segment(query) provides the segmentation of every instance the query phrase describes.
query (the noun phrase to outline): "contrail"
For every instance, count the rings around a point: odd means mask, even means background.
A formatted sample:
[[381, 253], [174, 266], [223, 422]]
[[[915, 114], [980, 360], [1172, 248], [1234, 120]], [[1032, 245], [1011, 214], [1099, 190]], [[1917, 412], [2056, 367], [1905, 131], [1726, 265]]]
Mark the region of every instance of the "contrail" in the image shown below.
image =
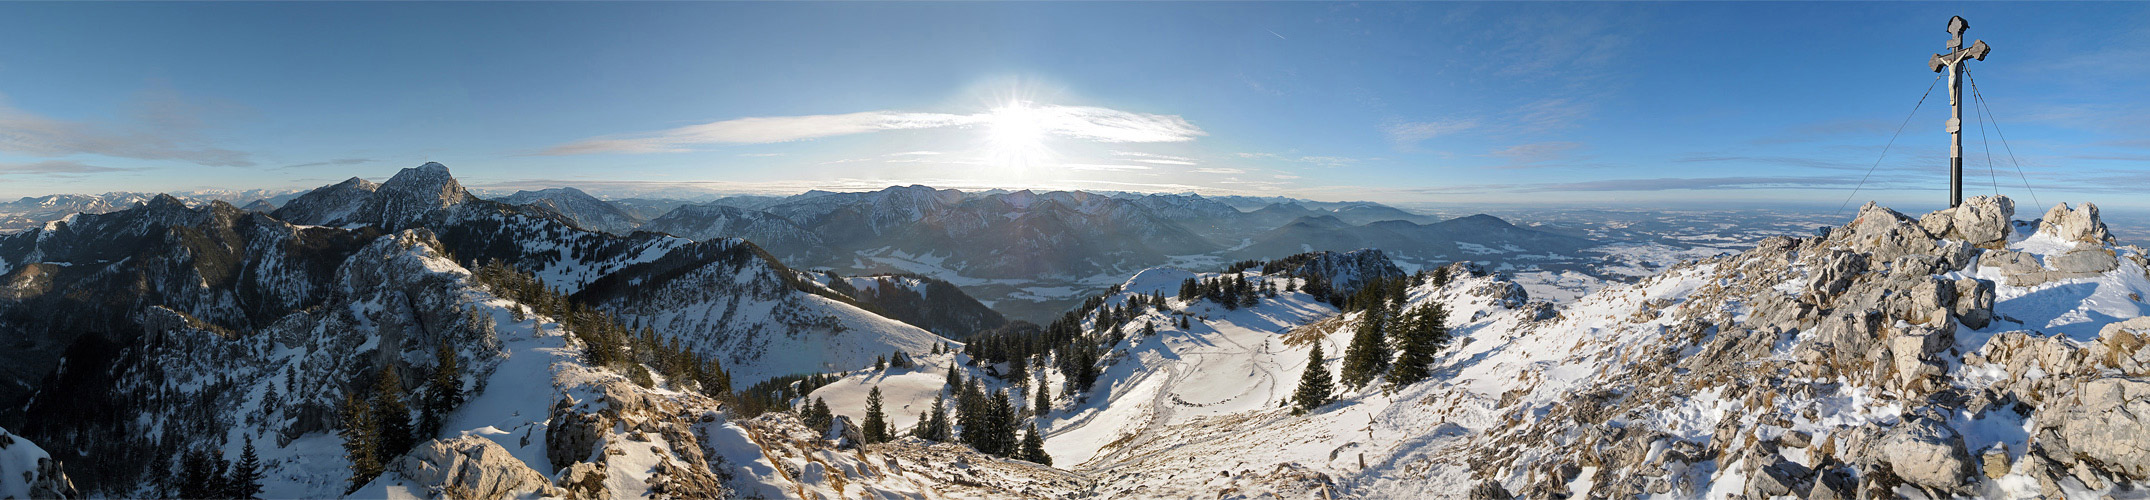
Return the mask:
[[1288, 39], [1282, 35], [1277, 33], [1272, 30], [1265, 30], [1280, 39]]

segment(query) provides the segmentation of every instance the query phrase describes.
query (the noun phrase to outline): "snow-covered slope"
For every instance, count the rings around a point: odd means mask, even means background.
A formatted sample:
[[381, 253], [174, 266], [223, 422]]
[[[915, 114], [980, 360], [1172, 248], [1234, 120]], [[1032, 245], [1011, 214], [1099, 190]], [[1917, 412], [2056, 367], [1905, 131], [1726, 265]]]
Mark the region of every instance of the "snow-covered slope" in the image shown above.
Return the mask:
[[[2134, 415], [2147, 353], [2135, 342], [2150, 326], [2130, 320], [2150, 310], [2142, 249], [2106, 247], [2079, 212], [2055, 210], [2037, 233], [2011, 231], [1999, 242], [1993, 201], [1984, 213], [1929, 215], [1923, 223], [1871, 206], [1851, 225], [1824, 238], [1773, 240], [1746, 254], [1694, 263], [1632, 286], [1611, 287], [1560, 310], [1516, 306], [1510, 284], [1488, 276], [1411, 289], [1413, 303], [1446, 303], [1455, 339], [1435, 364], [1436, 380], [1392, 391], [1357, 390], [1312, 415], [1293, 418], [1280, 409], [1242, 411], [1174, 424], [1184, 405], [1168, 396], [1121, 421], [1149, 429], [1085, 463], [1109, 482], [1101, 490], [1156, 497], [1307, 485], [1326, 494], [1399, 499], [1514, 494], [1535, 499], [1569, 494], [1695, 497], [1850, 494], [2024, 498], [2039, 495], [2093, 496], [2140, 491], [2144, 420]], [[1057, 452], [1082, 456], [1101, 439], [1091, 422], [1056, 423], [1050, 442]], [[1334, 357], [1349, 339], [1348, 318], [1309, 327]], [[1206, 349], [1249, 344], [1247, 337], [1220, 330], [1190, 344]], [[1236, 394], [1249, 387], [1164, 386], [1171, 396]], [[2011, 271], [1992, 263], [2020, 251], [2046, 265]], [[1296, 373], [1305, 365], [1279, 358], [1267, 372]], [[1130, 355], [1130, 361], [1204, 359], [1199, 356]], [[1953, 226], [1984, 225], [1983, 237], [1949, 232]], [[2060, 276], [2065, 278], [2023, 287], [2009, 282]], [[1973, 251], [1976, 245], [2006, 246], [2006, 250]]]
[[300, 224], [323, 225], [340, 225], [351, 220], [369, 198], [380, 188], [379, 184], [356, 177], [352, 177], [342, 182], [313, 190], [288, 202], [274, 211], [273, 215], [280, 219]]
[[775, 376], [851, 370], [870, 365], [876, 357], [898, 352], [923, 352], [948, 340], [916, 327], [863, 310], [841, 295], [785, 267], [743, 239], [701, 241], [649, 262], [632, 265], [587, 285], [576, 297], [670, 338], [677, 338], [695, 351], [723, 358], [737, 386], [744, 387]]
[[[1360, 317], [1288, 291], [1238, 310], [1176, 300], [1115, 327], [1126, 338], [1104, 355], [1101, 381], [1039, 419], [1055, 462], [1093, 478], [1097, 492], [1116, 497], [1340, 498], [1799, 497], [2135, 498], [2150, 480], [2150, 381], [2147, 252], [2113, 245], [2091, 207], [2057, 207], [2037, 221], [2013, 223], [2008, 199], [1978, 198], [1959, 208], [1916, 219], [1870, 205], [1850, 224], [1813, 238], [1774, 238], [1745, 253], [1691, 262], [1633, 285], [1609, 287], [1563, 306], [1529, 300], [1519, 284], [1467, 264], [1451, 265], [1446, 286], [1427, 280], [1407, 289], [1408, 305], [1443, 304], [1451, 335], [1426, 382], [1391, 388], [1380, 377], [1303, 416], [1283, 408], [1314, 342], [1323, 345], [1328, 370], [1338, 370]], [[894, 404], [914, 405], [936, 393], [937, 368], [857, 374], [815, 392], [815, 396], [858, 406], [861, 392], [878, 384]], [[1166, 284], [1202, 275], [1152, 269], [1123, 286], [1133, 293], [1170, 290]], [[1135, 334], [1144, 323], [1155, 327], [1155, 336]]]
[[711, 204], [681, 206], [648, 222], [640, 229], [697, 240], [724, 238], [745, 238], [776, 254], [800, 261], [811, 261], [823, 256], [822, 239], [814, 233], [781, 216], [761, 211], [711, 203]]
[[517, 205], [539, 205], [563, 215], [580, 227], [622, 235], [629, 234], [645, 221], [621, 207], [571, 187], [564, 187], [533, 191], [525, 190], [497, 199], [502, 202]]
[[25, 438], [8, 433], [5, 429], [0, 429], [0, 498], [59, 498], [72, 497], [80, 494], [62, 471], [62, 465], [52, 460], [47, 452]]

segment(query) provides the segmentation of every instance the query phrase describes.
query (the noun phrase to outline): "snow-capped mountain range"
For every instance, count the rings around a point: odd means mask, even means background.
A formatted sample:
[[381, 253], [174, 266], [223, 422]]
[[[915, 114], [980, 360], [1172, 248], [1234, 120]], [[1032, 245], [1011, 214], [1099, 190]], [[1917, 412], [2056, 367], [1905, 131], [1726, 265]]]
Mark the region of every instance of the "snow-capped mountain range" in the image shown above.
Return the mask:
[[[882, 498], [1772, 498], [2131, 498], [2150, 488], [2150, 301], [2150, 250], [2115, 243], [2094, 206], [2055, 206], [2034, 220], [2016, 220], [2012, 200], [1990, 196], [1917, 218], [1868, 204], [1848, 223], [1811, 236], [1769, 238], [1742, 252], [1681, 262], [1667, 271], [1556, 303], [1540, 299], [1502, 268], [1468, 260], [1439, 266], [1399, 265], [1400, 250], [1346, 247], [1406, 238], [1426, 253], [1577, 247], [1588, 240], [1531, 231], [1490, 217], [1352, 224], [1341, 215], [1294, 215], [1289, 229], [1261, 235], [1281, 255], [1158, 265], [1127, 272], [1041, 326], [1002, 317], [956, 282], [922, 274], [855, 275], [798, 269], [751, 238], [594, 230], [550, 196], [518, 204], [471, 196], [442, 164], [425, 164], [378, 184], [356, 179], [297, 196], [270, 212], [159, 195], [105, 214], [76, 214], [0, 238], [0, 393], [0, 497], [172, 497], [202, 486], [202, 463], [251, 463], [264, 498]], [[915, 187], [720, 206], [827, 238], [818, 228], [845, 228], [828, 246], [885, 244], [884, 253], [944, 266], [1066, 266], [1055, 245], [1123, 258], [1098, 273], [1209, 239], [1190, 225], [1243, 223], [1194, 198], [1019, 192], [976, 194]], [[1000, 237], [1001, 249], [922, 253], [922, 246]], [[397, 419], [422, 422], [403, 444], [380, 435]], [[1424, 243], [1455, 234], [1488, 238], [1442, 246]]]

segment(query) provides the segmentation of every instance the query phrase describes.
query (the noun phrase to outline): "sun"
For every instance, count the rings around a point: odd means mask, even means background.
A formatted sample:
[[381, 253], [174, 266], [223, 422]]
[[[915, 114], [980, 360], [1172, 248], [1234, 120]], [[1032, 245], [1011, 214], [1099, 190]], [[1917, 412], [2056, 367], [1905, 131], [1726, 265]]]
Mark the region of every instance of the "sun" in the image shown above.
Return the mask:
[[985, 150], [992, 163], [1007, 167], [1027, 168], [1040, 165], [1052, 153], [1046, 144], [1048, 113], [1028, 102], [1017, 100], [992, 109], [985, 115]]

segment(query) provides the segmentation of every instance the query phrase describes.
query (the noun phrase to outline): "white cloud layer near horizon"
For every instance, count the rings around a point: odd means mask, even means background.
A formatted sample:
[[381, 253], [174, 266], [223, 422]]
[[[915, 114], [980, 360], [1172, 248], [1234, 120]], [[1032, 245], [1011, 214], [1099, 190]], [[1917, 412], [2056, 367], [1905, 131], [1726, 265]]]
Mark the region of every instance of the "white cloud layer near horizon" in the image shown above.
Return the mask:
[[[959, 114], [880, 111], [839, 114], [737, 118], [646, 133], [584, 139], [554, 146], [540, 153], [544, 155], [622, 154], [674, 153], [695, 151], [697, 146], [729, 144], [765, 144], [897, 130], [916, 130], [991, 125], [994, 113]], [[1180, 116], [1140, 113], [1091, 106], [1033, 105], [1026, 112], [1041, 132], [1063, 137], [1105, 143], [1153, 143], [1190, 141], [1207, 133]]]

